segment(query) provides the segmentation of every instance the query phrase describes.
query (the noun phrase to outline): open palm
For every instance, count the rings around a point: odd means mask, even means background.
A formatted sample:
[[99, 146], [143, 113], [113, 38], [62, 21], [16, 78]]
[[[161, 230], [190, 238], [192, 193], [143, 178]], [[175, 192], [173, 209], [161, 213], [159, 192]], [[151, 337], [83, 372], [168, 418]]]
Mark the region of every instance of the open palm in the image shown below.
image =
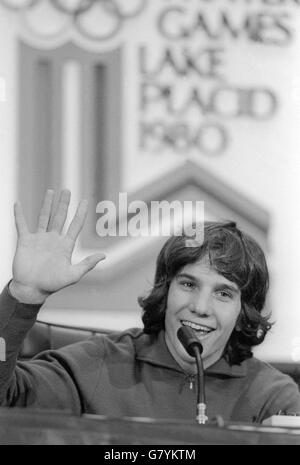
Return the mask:
[[54, 194], [53, 190], [48, 190], [45, 196], [43, 204], [40, 212], [37, 231], [33, 233], [29, 232], [20, 204], [15, 204], [15, 216], [18, 239], [13, 265], [13, 280], [10, 288], [15, 296], [24, 301], [43, 302], [47, 296], [69, 285], [77, 282], [101, 260], [106, 256], [102, 253], [97, 253], [86, 258], [77, 264], [73, 265], [71, 259], [76, 240], [84, 224], [87, 212], [87, 201], [81, 201], [66, 234], [61, 234], [67, 217], [70, 198], [70, 191], [62, 190], [56, 211], [53, 213], [53, 202]]

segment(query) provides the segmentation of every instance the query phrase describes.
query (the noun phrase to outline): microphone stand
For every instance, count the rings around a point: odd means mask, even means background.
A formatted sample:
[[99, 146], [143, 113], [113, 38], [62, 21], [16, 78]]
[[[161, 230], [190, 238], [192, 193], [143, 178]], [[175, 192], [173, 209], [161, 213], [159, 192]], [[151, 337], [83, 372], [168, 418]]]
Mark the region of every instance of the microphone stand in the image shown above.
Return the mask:
[[198, 346], [194, 344], [193, 348], [197, 366], [197, 377], [198, 381], [197, 386], [197, 414], [196, 419], [199, 424], [205, 424], [208, 419], [206, 415], [206, 409], [205, 390], [204, 375], [203, 364], [200, 350]]
[[203, 349], [201, 342], [196, 338], [194, 332], [190, 327], [186, 326], [181, 326], [177, 332], [177, 336], [183, 346], [187, 352], [190, 356], [195, 357], [196, 361], [198, 382], [197, 383], [197, 414], [196, 419], [199, 424], [205, 424], [208, 419], [206, 415], [205, 389], [203, 364], [201, 356]]

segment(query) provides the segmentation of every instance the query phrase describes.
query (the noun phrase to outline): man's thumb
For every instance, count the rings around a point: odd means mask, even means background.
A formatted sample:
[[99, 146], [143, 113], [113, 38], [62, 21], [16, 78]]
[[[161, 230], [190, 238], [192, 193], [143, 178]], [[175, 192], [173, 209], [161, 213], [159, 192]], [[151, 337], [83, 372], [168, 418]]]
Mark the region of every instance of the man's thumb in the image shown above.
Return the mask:
[[87, 273], [93, 269], [98, 263], [106, 258], [105, 254], [103, 253], [97, 253], [87, 257], [80, 262], [76, 265], [75, 266], [80, 275], [80, 277], [82, 277]]

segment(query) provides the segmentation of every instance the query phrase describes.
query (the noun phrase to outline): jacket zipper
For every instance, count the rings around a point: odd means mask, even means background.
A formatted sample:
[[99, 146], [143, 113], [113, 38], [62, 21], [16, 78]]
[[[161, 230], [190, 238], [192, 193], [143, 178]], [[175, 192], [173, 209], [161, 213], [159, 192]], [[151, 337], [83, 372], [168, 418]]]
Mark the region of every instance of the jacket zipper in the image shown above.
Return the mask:
[[194, 375], [188, 375], [187, 379], [189, 383], [190, 390], [193, 390], [194, 380]]

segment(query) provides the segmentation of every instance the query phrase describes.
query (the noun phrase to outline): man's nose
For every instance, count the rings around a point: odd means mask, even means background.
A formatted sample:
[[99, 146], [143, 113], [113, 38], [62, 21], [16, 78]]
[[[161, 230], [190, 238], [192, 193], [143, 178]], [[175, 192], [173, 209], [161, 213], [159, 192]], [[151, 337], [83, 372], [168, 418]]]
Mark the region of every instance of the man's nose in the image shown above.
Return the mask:
[[190, 304], [190, 310], [191, 312], [200, 316], [207, 316], [211, 315], [212, 310], [211, 306], [211, 302], [210, 295], [207, 293], [203, 292], [199, 292], [196, 297], [194, 295], [193, 299]]

